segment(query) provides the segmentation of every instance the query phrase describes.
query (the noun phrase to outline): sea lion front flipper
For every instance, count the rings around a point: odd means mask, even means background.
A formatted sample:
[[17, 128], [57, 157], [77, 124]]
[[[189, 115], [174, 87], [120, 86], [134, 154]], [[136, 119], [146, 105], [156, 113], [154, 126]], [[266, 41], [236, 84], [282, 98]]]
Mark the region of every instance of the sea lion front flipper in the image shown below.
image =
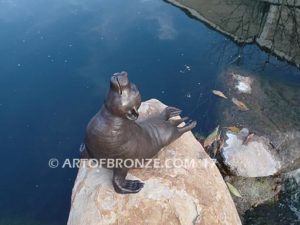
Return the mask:
[[165, 119], [167, 120], [173, 117], [178, 116], [179, 116], [182, 111], [182, 110], [179, 109], [175, 107], [171, 107], [169, 106], [165, 108]]
[[144, 184], [144, 183], [138, 180], [127, 180], [125, 179], [127, 175], [128, 171], [128, 169], [126, 168], [115, 168], [113, 171], [113, 185], [116, 192], [120, 194], [127, 194], [136, 193], [140, 191], [143, 188]]
[[182, 127], [178, 127], [178, 131], [182, 134], [193, 129], [195, 126], [196, 128], [197, 122], [195, 121], [193, 121], [186, 124], [186, 125]]
[[187, 117], [183, 117], [185, 118], [175, 119], [170, 120], [170, 122], [173, 126], [177, 126], [180, 125], [180, 124], [190, 118]]

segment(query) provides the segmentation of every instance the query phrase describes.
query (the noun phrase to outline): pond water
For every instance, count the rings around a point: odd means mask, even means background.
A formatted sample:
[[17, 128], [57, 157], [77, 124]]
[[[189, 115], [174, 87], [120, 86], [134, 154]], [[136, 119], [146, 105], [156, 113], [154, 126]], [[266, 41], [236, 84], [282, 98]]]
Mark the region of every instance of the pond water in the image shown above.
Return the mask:
[[[183, 108], [183, 113], [198, 121], [196, 131], [206, 136], [218, 123], [215, 101], [211, 94], [211, 89], [218, 89], [217, 77], [229, 64], [238, 63], [240, 67], [285, 83], [300, 85], [300, 71], [294, 66], [279, 60], [263, 51], [256, 44], [239, 45], [229, 38], [197, 20], [190, 18], [181, 10], [161, 0], [91, 0], [87, 1], [73, 0], [54, 0], [50, 1], [34, 0], [0, 0], [0, 116], [1, 120], [0, 130], [2, 158], [0, 168], [0, 224], [33, 224], [49, 225], [66, 224], [70, 203], [71, 193], [77, 171], [76, 169], [51, 169], [48, 165], [49, 158], [57, 158], [61, 163], [67, 158], [79, 158], [79, 146], [82, 142], [86, 124], [102, 103], [107, 90], [110, 76], [115, 72], [126, 70], [129, 74], [129, 78], [139, 87], [143, 99], [156, 98], [167, 104]], [[241, 52], [243, 57], [236, 61]], [[264, 63], [269, 57], [270, 63]]]

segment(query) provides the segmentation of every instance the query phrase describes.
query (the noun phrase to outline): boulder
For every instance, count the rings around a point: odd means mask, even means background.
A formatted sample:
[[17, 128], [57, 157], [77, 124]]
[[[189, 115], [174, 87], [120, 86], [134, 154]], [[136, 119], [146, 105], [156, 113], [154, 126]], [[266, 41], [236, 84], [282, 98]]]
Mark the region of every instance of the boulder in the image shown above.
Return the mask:
[[[190, 224], [213, 225], [221, 224], [228, 225], [232, 225], [241, 224], [239, 217], [229, 192], [215, 164], [207, 155], [201, 145], [194, 137], [192, 133], [188, 132], [180, 138], [162, 150], [157, 157], [163, 166], [167, 160], [175, 162], [177, 160], [188, 162], [189, 166], [175, 163], [165, 168], [148, 168], [131, 170], [128, 176], [131, 179], [139, 179], [146, 183], [144, 187], [138, 194], [123, 195], [117, 194], [114, 190], [111, 183], [112, 175], [112, 171], [102, 168], [94, 168], [86, 166], [80, 166], [73, 190], [68, 225], [129, 224], [173, 224], [192, 225]], [[167, 107], [157, 100], [150, 100], [143, 103], [140, 109], [141, 119], [158, 113]], [[193, 166], [189, 162], [194, 162]]]

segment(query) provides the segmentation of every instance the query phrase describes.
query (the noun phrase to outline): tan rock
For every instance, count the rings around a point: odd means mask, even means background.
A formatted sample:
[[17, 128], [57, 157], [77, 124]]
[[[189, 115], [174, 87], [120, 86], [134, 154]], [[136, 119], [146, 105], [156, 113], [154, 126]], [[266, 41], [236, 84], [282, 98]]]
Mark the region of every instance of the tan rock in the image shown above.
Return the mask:
[[[115, 193], [111, 183], [112, 175], [112, 171], [102, 168], [101, 169], [80, 167], [73, 190], [71, 209], [69, 216], [68, 225], [81, 225], [140, 224], [175, 224], [189, 225], [192, 224], [210, 225], [221, 224], [232, 225], [241, 224], [240, 220], [233, 202], [225, 184], [217, 168], [214, 163], [207, 155], [200, 144], [194, 137], [192, 133], [188, 132], [179, 139], [165, 148], [159, 153], [158, 158], [162, 165], [167, 165], [173, 168], [152, 168], [131, 170], [128, 179], [139, 179], [145, 182], [145, 186], [138, 194], [122, 195]], [[162, 111], [165, 106], [157, 100], [150, 100], [143, 103], [140, 109], [141, 119], [148, 115]], [[192, 164], [181, 166], [179, 159]]]

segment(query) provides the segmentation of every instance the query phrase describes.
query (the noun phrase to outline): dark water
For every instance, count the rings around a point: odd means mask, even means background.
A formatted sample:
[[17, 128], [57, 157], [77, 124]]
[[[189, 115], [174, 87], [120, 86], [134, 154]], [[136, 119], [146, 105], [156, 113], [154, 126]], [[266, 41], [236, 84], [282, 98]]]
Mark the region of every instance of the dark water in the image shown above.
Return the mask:
[[0, 169], [0, 224], [10, 225], [19, 224], [42, 225], [66, 224], [70, 202], [71, 192], [77, 169], [50, 169], [47, 162], [51, 157], [62, 161], [66, 158], [77, 158], [79, 154], [78, 148], [84, 136], [85, 127], [89, 119], [99, 108], [107, 90], [109, 77], [115, 72], [123, 70], [128, 71], [130, 79], [137, 84], [142, 94], [143, 99], [156, 98], [167, 104], [176, 106], [184, 110], [184, 114], [198, 121], [197, 131], [206, 134], [215, 127], [218, 122], [215, 116], [215, 102], [209, 90], [218, 88], [216, 80], [219, 73], [243, 51], [243, 56], [239, 66], [267, 76], [271, 76], [284, 82], [300, 83], [300, 74], [298, 69], [271, 56], [271, 64], [263, 65], [268, 55], [255, 45], [238, 46], [228, 38], [197, 21], [186, 16], [180, 9], [159, 0], [91, 0], [87, 1], [73, 0], [0, 0], [0, 130], [2, 159]]

